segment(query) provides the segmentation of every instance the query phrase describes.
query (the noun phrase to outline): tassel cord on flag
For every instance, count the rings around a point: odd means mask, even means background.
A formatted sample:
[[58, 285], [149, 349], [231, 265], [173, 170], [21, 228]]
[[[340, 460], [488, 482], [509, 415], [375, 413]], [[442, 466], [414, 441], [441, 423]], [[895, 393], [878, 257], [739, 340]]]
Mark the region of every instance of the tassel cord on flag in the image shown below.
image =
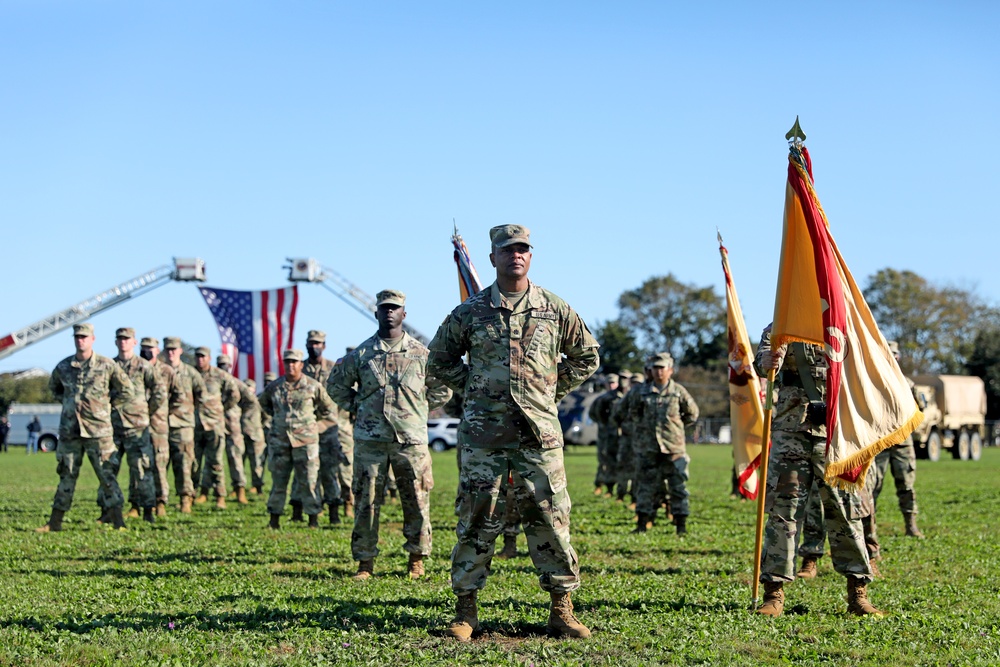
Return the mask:
[[759, 581], [761, 570], [761, 558], [763, 542], [765, 503], [767, 488], [771, 433], [772, 402], [774, 382], [776, 375], [776, 369], [770, 369], [767, 378], [767, 388], [764, 409], [761, 462], [758, 472], [758, 490], [755, 532], [755, 544], [753, 556], [752, 599], [752, 609], [756, 609], [759, 603]]

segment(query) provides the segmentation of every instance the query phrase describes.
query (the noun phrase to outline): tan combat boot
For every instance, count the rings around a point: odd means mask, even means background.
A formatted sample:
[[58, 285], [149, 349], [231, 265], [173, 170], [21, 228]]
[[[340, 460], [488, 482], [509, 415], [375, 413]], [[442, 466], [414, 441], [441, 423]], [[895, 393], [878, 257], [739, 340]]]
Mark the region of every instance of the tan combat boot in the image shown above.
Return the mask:
[[515, 558], [518, 556], [516, 535], [504, 535], [504, 541], [502, 550], [496, 555], [497, 558], [502, 559], [508, 559]]
[[156, 517], [163, 517], [167, 516], [166, 507], [166, 503], [162, 501], [158, 501], [156, 505]]
[[848, 603], [848, 613], [855, 615], [862, 616], [872, 615], [878, 617], [884, 616], [884, 612], [876, 608], [869, 602], [867, 592], [867, 583], [862, 579], [855, 577], [847, 576]]
[[603, 487], [599, 485], [594, 487], [593, 495], [598, 496], [602, 496], [603, 494]]
[[224, 496], [221, 495], [216, 498], [216, 508], [220, 510], [226, 509], [226, 500]]
[[191, 514], [192, 512], [192, 497], [185, 495], [181, 497], [180, 513]]
[[202, 488], [199, 495], [194, 500], [194, 504], [205, 504], [208, 500], [208, 489]]
[[236, 498], [238, 503], [244, 505], [250, 504], [247, 497], [245, 487], [238, 487], [236, 491]]
[[422, 555], [418, 554], [411, 554], [409, 555], [408, 574], [410, 579], [420, 579], [425, 573], [425, 569]]
[[477, 603], [477, 592], [473, 591], [469, 594], [457, 596], [455, 617], [445, 630], [445, 636], [456, 639], [461, 642], [468, 642], [473, 634], [479, 627]]
[[35, 532], [40, 533], [58, 532], [62, 530], [62, 523], [65, 512], [60, 510], [52, 509], [50, 517], [46, 524], [40, 527], [35, 529]]
[[912, 512], [904, 513], [906, 536], [915, 537], [919, 539], [924, 539], [925, 535], [919, 530], [916, 524], [916, 514]]
[[813, 556], [811, 555], [802, 557], [802, 563], [800, 568], [796, 574], [796, 577], [802, 579], [813, 579], [817, 577], [818, 573], [818, 562], [819, 556]]
[[547, 626], [547, 631], [550, 636], [570, 638], [587, 638], [591, 635], [590, 630], [573, 615], [573, 606], [570, 593], [564, 593], [550, 592], [551, 600], [550, 614]]
[[763, 582], [764, 590], [764, 595], [762, 604], [756, 611], [756, 613], [772, 617], [780, 616], [783, 611], [784, 601], [783, 582]]
[[139, 518], [140, 514], [140, 508], [133, 502], [129, 511], [125, 516], [127, 518]]
[[345, 504], [345, 509], [344, 513], [347, 518], [355, 518], [354, 503], [349, 499]]
[[880, 558], [870, 558], [869, 564], [873, 579], [877, 578], [881, 578], [881, 573], [877, 565], [877, 561], [882, 559]]
[[352, 578], [357, 581], [364, 581], [368, 579], [373, 575], [374, 561], [373, 559], [359, 561], [357, 573]]

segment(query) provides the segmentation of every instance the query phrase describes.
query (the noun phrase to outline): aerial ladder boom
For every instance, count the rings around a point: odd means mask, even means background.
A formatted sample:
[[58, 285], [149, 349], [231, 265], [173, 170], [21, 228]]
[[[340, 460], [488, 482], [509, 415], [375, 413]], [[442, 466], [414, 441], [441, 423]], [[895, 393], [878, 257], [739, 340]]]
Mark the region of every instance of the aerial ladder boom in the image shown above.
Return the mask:
[[173, 266], [165, 265], [154, 269], [113, 287], [12, 333], [0, 339], [0, 360], [29, 345], [38, 342], [75, 324], [83, 322], [97, 314], [147, 292], [171, 281], [196, 281], [201, 282], [205, 280], [205, 264], [201, 258], [174, 258]]
[[[287, 258], [291, 265], [284, 267], [289, 270], [289, 281], [318, 283], [361, 314], [373, 318], [377, 307], [375, 298], [371, 296], [340, 273], [328, 267], [321, 266], [315, 258]], [[426, 345], [430, 344], [430, 338], [404, 322], [402, 326], [406, 332]]]

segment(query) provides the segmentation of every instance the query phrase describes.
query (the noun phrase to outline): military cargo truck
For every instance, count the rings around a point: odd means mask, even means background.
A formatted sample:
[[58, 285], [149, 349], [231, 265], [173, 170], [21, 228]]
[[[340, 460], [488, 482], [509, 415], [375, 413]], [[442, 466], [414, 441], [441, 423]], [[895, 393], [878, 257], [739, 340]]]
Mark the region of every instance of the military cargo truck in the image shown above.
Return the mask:
[[973, 376], [943, 375], [920, 375], [913, 378], [917, 394], [925, 399], [924, 420], [913, 434], [914, 445], [918, 457], [935, 461], [939, 460], [943, 449], [949, 450], [954, 458], [964, 460], [980, 460], [985, 434], [986, 396], [984, 383], [981, 378]]

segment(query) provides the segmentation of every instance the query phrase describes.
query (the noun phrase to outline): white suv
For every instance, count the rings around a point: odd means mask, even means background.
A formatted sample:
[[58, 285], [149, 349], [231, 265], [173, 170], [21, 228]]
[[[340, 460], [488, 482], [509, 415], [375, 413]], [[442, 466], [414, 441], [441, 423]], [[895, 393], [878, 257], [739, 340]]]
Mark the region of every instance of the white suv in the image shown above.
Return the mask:
[[457, 446], [457, 432], [458, 426], [461, 420], [456, 418], [440, 418], [428, 420], [428, 440], [430, 448], [438, 452], [442, 452]]

